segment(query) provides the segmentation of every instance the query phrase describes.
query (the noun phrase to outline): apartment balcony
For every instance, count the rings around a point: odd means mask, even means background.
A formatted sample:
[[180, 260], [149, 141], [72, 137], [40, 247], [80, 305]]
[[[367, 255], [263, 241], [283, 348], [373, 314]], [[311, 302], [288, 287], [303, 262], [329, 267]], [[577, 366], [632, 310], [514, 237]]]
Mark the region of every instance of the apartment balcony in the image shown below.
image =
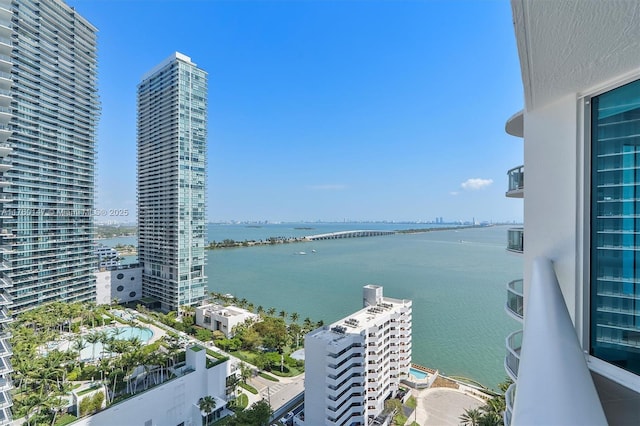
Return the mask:
[[524, 304], [523, 289], [523, 279], [518, 280], [513, 280], [507, 284], [507, 301], [505, 307], [506, 312], [513, 318], [522, 323], [523, 317]]
[[0, 409], [5, 409], [10, 408], [13, 404], [8, 392], [0, 392]]
[[12, 383], [11, 381], [6, 379], [7, 378], [0, 378], [0, 392], [7, 392], [13, 389]]
[[0, 173], [6, 172], [7, 171], [12, 168], [12, 165], [7, 163], [2, 162], [1, 164], [0, 162]]
[[[552, 262], [545, 258], [537, 258], [533, 263], [531, 281], [527, 296], [527, 313], [517, 368], [517, 393], [511, 391], [510, 398], [515, 395], [509, 424], [520, 425], [564, 424], [579, 425], [606, 425], [607, 421], [581, 346], [578, 339], [555, 274]], [[510, 350], [518, 344], [516, 336], [512, 333], [506, 340]], [[507, 373], [514, 368], [507, 366]], [[637, 408], [636, 417], [633, 423], [637, 423]], [[510, 415], [505, 414], [505, 420]]]
[[4, 158], [5, 157], [13, 151], [13, 150], [8, 144], [4, 143], [5, 144], [0, 144], [0, 158]]
[[522, 138], [524, 135], [524, 122], [523, 109], [509, 118], [506, 123], [505, 128], [506, 133], [514, 136]]
[[514, 381], [517, 381], [520, 360], [520, 356], [522, 345], [522, 339], [523, 331], [519, 330], [510, 334], [506, 339], [506, 347], [507, 351], [504, 362], [505, 369], [510, 378]]
[[[8, 139], [12, 134], [13, 133], [9, 128], [9, 127], [5, 125], [5, 126], [0, 125], [0, 143], [5, 144]], [[1, 94], [0, 97], [2, 97]]]
[[4, 358], [0, 358], [0, 375], [4, 375], [9, 374], [13, 372], [13, 368], [9, 360]]
[[505, 410], [503, 416], [503, 421], [505, 426], [511, 425], [511, 422], [516, 389], [516, 384], [512, 383], [509, 387], [505, 393]]
[[512, 169], [507, 172], [508, 178], [508, 189], [506, 193], [506, 197], [515, 198], [523, 198], [524, 194], [524, 166], [519, 166]]
[[523, 253], [524, 249], [524, 228], [512, 228], [508, 230], [508, 241], [507, 250], [511, 252], [518, 253]]

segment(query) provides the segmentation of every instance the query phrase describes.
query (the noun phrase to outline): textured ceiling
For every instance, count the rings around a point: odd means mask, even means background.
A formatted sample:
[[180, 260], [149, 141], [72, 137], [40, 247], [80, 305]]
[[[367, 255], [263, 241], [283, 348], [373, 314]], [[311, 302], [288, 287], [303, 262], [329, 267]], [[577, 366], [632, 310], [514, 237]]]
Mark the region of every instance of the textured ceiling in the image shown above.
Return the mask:
[[563, 95], [583, 91], [617, 76], [640, 69], [640, 1], [634, 0], [512, 0], [513, 17], [520, 59], [527, 110], [542, 106]]

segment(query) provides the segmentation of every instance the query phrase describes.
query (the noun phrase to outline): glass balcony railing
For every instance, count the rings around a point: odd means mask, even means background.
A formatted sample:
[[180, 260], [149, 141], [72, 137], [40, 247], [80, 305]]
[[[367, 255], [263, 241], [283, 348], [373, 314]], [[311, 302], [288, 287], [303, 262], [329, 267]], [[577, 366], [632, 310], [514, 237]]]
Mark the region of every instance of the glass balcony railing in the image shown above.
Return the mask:
[[513, 405], [515, 400], [516, 384], [512, 383], [509, 387], [505, 393], [505, 409], [503, 417], [504, 425], [509, 426], [511, 425], [511, 421], [513, 409]]
[[522, 343], [523, 330], [519, 330], [510, 334], [506, 339], [506, 345], [507, 353], [505, 359], [505, 369], [507, 373], [513, 381], [517, 381]]
[[523, 296], [523, 279], [511, 281], [507, 285], [507, 295], [506, 310], [508, 314], [518, 321], [522, 322], [523, 316], [524, 299]]
[[507, 172], [508, 176], [508, 189], [505, 196], [509, 197], [522, 198], [524, 191], [524, 166], [519, 166], [512, 169]]
[[518, 253], [523, 253], [524, 247], [524, 228], [512, 228], [508, 230], [508, 241], [507, 250]]

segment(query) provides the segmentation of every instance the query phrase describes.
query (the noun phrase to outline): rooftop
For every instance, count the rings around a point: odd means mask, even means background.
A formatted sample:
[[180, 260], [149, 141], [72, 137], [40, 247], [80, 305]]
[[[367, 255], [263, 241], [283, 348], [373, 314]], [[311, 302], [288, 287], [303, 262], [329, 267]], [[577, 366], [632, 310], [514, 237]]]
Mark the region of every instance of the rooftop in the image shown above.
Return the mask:
[[374, 306], [370, 306], [362, 309], [347, 317], [333, 323], [315, 332], [312, 337], [325, 340], [329, 342], [339, 340], [346, 335], [360, 334], [366, 331], [371, 326], [376, 324], [376, 320], [384, 317], [384, 315], [400, 307], [410, 307], [412, 303], [411, 300], [396, 299], [384, 297], [381, 302]]

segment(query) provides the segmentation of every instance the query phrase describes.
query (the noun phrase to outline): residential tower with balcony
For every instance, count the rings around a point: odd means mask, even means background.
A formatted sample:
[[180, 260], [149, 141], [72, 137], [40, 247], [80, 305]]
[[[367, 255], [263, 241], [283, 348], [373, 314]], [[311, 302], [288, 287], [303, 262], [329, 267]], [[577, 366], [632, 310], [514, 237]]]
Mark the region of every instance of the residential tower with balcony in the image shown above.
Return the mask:
[[411, 335], [412, 301], [383, 297], [383, 287], [375, 285], [366, 285], [363, 289], [363, 302], [364, 308], [345, 318], [310, 333], [305, 337], [305, 412], [304, 425], [367, 425], [383, 413], [385, 400], [394, 396], [398, 390], [401, 379], [408, 376], [411, 363]]
[[[523, 329], [507, 337], [506, 371], [515, 381], [506, 394], [505, 424], [519, 425], [536, 424], [636, 424], [640, 415], [640, 199], [640, 44], [640, 29], [636, 17], [640, 10], [638, 2], [611, 2], [595, 0], [572, 0], [561, 2], [543, 2], [532, 0], [512, 0], [513, 19], [524, 88], [525, 109], [511, 117], [506, 124], [507, 133], [524, 139], [524, 164], [521, 177], [517, 176], [520, 166], [510, 171], [508, 196], [524, 196], [524, 227], [519, 248], [517, 230], [509, 231], [508, 250], [521, 252], [524, 260], [523, 280], [512, 281], [507, 287], [507, 313], [523, 323]], [[526, 184], [519, 188], [526, 167]]]
[[207, 134], [207, 73], [195, 65], [189, 57], [176, 52], [145, 75], [138, 87], [137, 103], [138, 111], [137, 179], [138, 193], [138, 250], [139, 262], [143, 268], [142, 279], [143, 296], [157, 300], [164, 311], [175, 310], [184, 305], [196, 305], [205, 299], [207, 292], [205, 270], [205, 197]]

